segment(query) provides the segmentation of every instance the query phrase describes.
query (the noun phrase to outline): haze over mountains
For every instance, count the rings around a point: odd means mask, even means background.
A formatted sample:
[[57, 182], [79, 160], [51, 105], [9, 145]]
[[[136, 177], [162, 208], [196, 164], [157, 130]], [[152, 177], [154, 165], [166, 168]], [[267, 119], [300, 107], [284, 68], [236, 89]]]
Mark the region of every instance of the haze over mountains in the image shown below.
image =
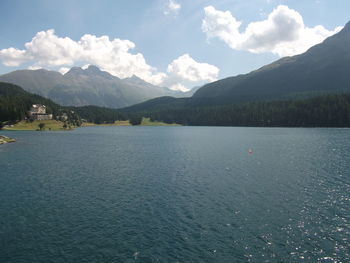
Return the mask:
[[95, 66], [89, 66], [86, 70], [78, 67], [74, 67], [64, 75], [55, 71], [49, 71], [44, 69], [34, 70], [19, 70], [0, 76], [0, 81], [7, 82], [17, 85], [28, 91], [51, 99], [57, 103], [67, 106], [75, 106], [94, 105], [115, 108], [125, 107], [131, 105], [154, 98], [164, 96], [191, 96], [191, 92], [186, 93], [171, 90], [165, 87], [159, 87], [146, 82], [136, 76], [124, 79], [119, 78], [99, 69]]
[[205, 85], [196, 91], [192, 97], [179, 99], [171, 98], [159, 98], [129, 107], [126, 111], [149, 111], [171, 109], [185, 107], [201, 107], [225, 105], [244, 102], [294, 99], [312, 97], [324, 94], [346, 92], [350, 91], [350, 21], [340, 32], [328, 38], [324, 42], [313, 47], [303, 54], [291, 57], [286, 57], [250, 73], [220, 80]]

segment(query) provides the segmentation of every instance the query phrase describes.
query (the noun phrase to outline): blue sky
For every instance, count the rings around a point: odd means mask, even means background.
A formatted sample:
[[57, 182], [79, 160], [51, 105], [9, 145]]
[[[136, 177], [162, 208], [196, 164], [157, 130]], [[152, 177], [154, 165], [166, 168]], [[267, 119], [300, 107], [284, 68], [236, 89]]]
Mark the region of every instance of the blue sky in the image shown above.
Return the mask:
[[[203, 0], [94, 0], [62, 0], [58, 1], [44, 0], [1, 0], [0, 5], [0, 75], [17, 69], [32, 68], [45, 68], [64, 72], [72, 66], [83, 66], [87, 64], [96, 64], [103, 69], [122, 78], [134, 74], [154, 84], [169, 86], [175, 89], [184, 89], [222, 78], [248, 72], [284, 56], [298, 54], [310, 46], [339, 31], [350, 19], [350, 0], [217, 0], [213, 1]], [[92, 35], [84, 41], [89, 45], [89, 50], [82, 46], [81, 39], [85, 34]], [[100, 51], [100, 44], [117, 51], [109, 56], [108, 50]], [[24, 44], [30, 42], [35, 36], [38, 40], [27, 48]], [[98, 39], [107, 35], [109, 39]], [[45, 32], [39, 38], [38, 32]], [[121, 39], [120, 43], [112, 40]]]

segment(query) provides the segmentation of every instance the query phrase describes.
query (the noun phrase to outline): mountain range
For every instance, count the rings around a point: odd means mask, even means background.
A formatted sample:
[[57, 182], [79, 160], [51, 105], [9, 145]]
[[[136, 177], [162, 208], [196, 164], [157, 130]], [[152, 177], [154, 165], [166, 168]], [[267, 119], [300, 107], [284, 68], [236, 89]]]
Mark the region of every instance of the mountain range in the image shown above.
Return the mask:
[[178, 91], [171, 90], [165, 87], [156, 86], [146, 82], [135, 75], [129, 78], [121, 79], [108, 73], [99, 69], [98, 67], [90, 65], [88, 68], [73, 67], [64, 75], [55, 71], [49, 71], [44, 69], [34, 70], [19, 70], [0, 76], [0, 81], [14, 84], [20, 86], [25, 90], [51, 99], [56, 103], [67, 106], [75, 106], [94, 105], [115, 108], [119, 108], [124, 107], [138, 103], [154, 98], [164, 96], [172, 96], [176, 97], [183, 96], [192, 96], [191, 92], [186, 93]]
[[302, 54], [290, 57], [286, 57], [252, 72], [247, 74], [231, 77], [207, 84], [197, 90], [191, 98], [184, 98], [178, 99], [167, 97], [159, 98], [126, 108], [125, 111], [150, 111], [188, 107], [192, 108], [197, 107], [220, 106], [255, 101], [268, 101], [279, 100], [302, 99], [328, 94], [346, 92], [350, 91], [350, 21], [340, 32], [328, 38], [322, 43], [312, 47], [306, 52]]
[[350, 21], [340, 32], [328, 38], [322, 43], [312, 47], [305, 53], [295, 56], [283, 58], [250, 73], [227, 78], [207, 84], [200, 88], [195, 88], [186, 93], [171, 90], [164, 87], [159, 87], [146, 82], [136, 76], [124, 79], [119, 78], [99, 69], [95, 66], [90, 66], [86, 69], [74, 67], [64, 75], [55, 71], [50, 71], [42, 69], [36, 70], [19, 70], [0, 76], [0, 81], [12, 83], [20, 86], [25, 90], [49, 98], [62, 105], [72, 106], [95, 105], [113, 108], [125, 108], [122, 110], [131, 112], [140, 111], [151, 111], [169, 109], [218, 106], [257, 101], [265, 101], [299, 99], [307, 98], [327, 94], [346, 92], [350, 91]]

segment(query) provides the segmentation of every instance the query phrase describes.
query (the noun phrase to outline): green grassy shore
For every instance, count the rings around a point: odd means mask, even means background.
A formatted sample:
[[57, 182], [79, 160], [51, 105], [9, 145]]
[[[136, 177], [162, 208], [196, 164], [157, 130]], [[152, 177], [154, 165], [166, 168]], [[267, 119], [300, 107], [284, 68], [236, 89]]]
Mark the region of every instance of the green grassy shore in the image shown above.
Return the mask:
[[[25, 121], [21, 121], [13, 125], [9, 126], [6, 126], [2, 129], [7, 130], [14, 130], [19, 131], [17, 130], [32, 131], [40, 130], [45, 131], [57, 131], [70, 130], [75, 127], [71, 127], [71, 129], [67, 128], [64, 128], [64, 123], [59, 121], [53, 120], [41, 120], [43, 121], [35, 120], [37, 121], [29, 122]], [[45, 125], [40, 129], [40, 125], [41, 123]]]
[[182, 126], [180, 125], [175, 123], [171, 124], [169, 124], [162, 122], [151, 121], [150, 118], [143, 118], [141, 124], [141, 126]]
[[[95, 126], [132, 126], [128, 120], [124, 121], [116, 121], [113, 123], [101, 124], [97, 124], [86, 122], [88, 123], [83, 123], [82, 127]], [[143, 118], [141, 124], [136, 126], [181, 126], [178, 124], [169, 124], [162, 122], [154, 122], [149, 119], [151, 118]]]
[[[71, 130], [78, 127], [72, 126], [73, 127], [64, 128], [64, 123], [59, 121], [53, 120], [48, 120], [38, 121], [39, 120], [31, 122], [26, 121], [22, 121], [10, 126], [6, 126], [2, 129], [6, 130], [10, 130], [17, 131], [21, 130], [26, 131], [64, 131]], [[98, 126], [132, 126], [128, 120], [126, 121], [116, 121], [113, 123], [100, 124], [88, 123], [90, 122], [83, 123], [81, 127]], [[137, 126], [180, 126], [177, 124], [169, 124], [162, 122], [154, 122], [149, 119], [151, 118], [143, 118], [141, 124]], [[40, 124], [44, 124], [40, 130]]]

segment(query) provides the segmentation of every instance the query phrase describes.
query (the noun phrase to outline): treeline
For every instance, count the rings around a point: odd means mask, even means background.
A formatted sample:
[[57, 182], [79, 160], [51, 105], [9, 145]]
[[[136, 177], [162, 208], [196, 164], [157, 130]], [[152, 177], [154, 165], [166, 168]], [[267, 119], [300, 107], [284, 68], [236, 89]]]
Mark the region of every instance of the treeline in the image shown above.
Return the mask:
[[279, 101], [265, 102], [255, 102], [240, 104], [214, 107], [198, 108], [188, 108], [150, 112], [143, 112], [145, 116], [149, 117], [154, 121], [162, 121], [166, 123], [176, 123], [185, 125], [204, 126], [244, 126], [267, 127], [350, 127], [350, 94], [339, 94], [337, 95], [328, 95], [310, 99], [300, 100]]
[[117, 110], [103, 107], [95, 106], [84, 106], [80, 107], [65, 107], [71, 110], [76, 112], [82, 119], [96, 124], [109, 123], [113, 123], [118, 120], [126, 120], [125, 116], [119, 112]]

